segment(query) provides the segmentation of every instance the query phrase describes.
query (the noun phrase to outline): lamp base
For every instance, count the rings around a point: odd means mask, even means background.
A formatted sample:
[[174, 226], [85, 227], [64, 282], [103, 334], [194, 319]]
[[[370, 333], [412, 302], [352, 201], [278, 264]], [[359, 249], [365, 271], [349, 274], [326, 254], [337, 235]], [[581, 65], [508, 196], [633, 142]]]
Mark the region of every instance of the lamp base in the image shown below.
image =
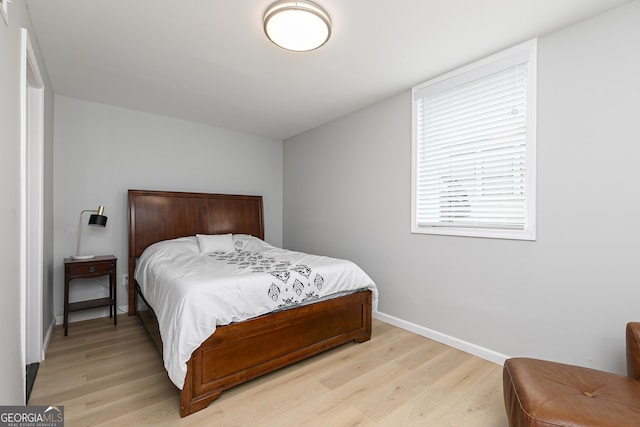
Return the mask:
[[78, 260], [91, 259], [95, 257], [95, 255], [72, 255], [71, 258], [74, 259]]

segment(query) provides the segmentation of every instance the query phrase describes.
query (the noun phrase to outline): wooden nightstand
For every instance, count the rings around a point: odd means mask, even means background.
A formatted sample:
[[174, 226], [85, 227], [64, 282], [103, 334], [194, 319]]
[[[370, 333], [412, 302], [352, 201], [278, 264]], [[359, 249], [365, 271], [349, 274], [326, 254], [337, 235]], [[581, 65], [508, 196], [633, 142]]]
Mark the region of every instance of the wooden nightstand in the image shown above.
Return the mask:
[[[84, 310], [107, 306], [110, 306], [110, 315], [114, 320], [114, 325], [117, 325], [116, 286], [116, 270], [117, 258], [112, 255], [107, 255], [103, 256], [99, 256], [89, 259], [78, 259], [64, 258], [65, 273], [64, 306], [64, 335], [67, 336], [68, 330], [68, 316], [69, 312]], [[109, 275], [109, 297], [95, 299], [91, 300], [69, 303], [69, 285], [71, 280], [79, 278], [93, 278], [105, 275]]]

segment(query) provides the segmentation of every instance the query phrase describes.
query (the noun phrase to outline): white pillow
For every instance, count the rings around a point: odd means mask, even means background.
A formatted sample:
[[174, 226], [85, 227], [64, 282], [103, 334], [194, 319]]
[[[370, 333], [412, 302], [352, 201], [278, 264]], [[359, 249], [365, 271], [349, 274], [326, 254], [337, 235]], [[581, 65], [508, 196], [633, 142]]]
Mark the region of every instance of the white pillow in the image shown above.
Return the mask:
[[234, 242], [233, 244], [232, 234], [214, 235], [208, 235], [196, 234], [196, 235], [200, 249], [200, 253], [203, 255], [208, 255], [215, 252], [228, 252], [235, 251]]

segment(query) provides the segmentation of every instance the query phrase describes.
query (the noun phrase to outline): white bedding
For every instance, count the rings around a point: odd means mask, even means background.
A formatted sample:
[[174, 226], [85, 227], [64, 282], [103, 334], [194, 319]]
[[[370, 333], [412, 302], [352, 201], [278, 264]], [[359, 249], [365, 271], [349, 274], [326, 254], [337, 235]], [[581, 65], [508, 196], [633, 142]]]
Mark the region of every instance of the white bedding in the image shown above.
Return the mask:
[[178, 388], [182, 389], [186, 373], [186, 364], [192, 353], [215, 331], [216, 326], [244, 320], [280, 309], [347, 291], [366, 288], [371, 290], [373, 311], [377, 310], [377, 288], [367, 274], [350, 261], [289, 251], [272, 246], [257, 238], [246, 235], [233, 235], [234, 250], [230, 252], [217, 252], [207, 255], [201, 255], [197, 237], [187, 237], [155, 243], [147, 248], [139, 259], [136, 267], [135, 276], [145, 298], [153, 309], [158, 319], [163, 345], [164, 365], [171, 379]]

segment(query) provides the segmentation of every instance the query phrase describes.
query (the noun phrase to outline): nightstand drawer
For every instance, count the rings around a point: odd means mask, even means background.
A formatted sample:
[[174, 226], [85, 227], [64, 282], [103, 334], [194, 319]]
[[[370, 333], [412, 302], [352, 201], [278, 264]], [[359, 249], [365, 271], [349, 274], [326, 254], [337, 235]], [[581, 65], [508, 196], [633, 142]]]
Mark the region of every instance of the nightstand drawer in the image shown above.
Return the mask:
[[69, 275], [72, 277], [79, 276], [100, 275], [104, 275], [108, 274], [113, 270], [114, 266], [114, 261], [106, 261], [104, 262], [94, 262], [89, 265], [83, 264], [76, 265], [72, 265], [68, 266], [69, 270]]

